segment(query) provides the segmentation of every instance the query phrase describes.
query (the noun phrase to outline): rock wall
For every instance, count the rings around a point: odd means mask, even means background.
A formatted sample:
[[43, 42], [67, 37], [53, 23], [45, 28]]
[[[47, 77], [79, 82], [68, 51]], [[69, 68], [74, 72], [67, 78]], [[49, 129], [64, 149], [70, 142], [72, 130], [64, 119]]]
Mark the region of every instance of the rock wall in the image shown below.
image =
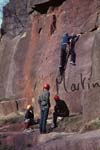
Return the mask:
[[[83, 113], [83, 117], [85, 121], [92, 119], [100, 115], [99, 105], [100, 103], [99, 92], [100, 88], [99, 67], [100, 62], [99, 57], [99, 41], [100, 9], [100, 2], [96, 0], [83, 0], [85, 1], [77, 0], [72, 1], [61, 1], [58, 7], [56, 0], [55, 4], [51, 1], [48, 8], [45, 13], [37, 10], [47, 7], [47, 0], [40, 3], [36, 1], [28, 3], [28, 11], [24, 12], [27, 13], [23, 17], [19, 15], [23, 9], [23, 2], [11, 1], [4, 9], [4, 21], [2, 26], [6, 33], [1, 40], [0, 55], [0, 98], [11, 98], [9, 97], [23, 98], [24, 97], [31, 101], [33, 95], [35, 100], [34, 105], [35, 113], [38, 114], [38, 107], [37, 100], [38, 96], [42, 90], [44, 83], [49, 83], [51, 87], [51, 97], [52, 109], [54, 104], [53, 97], [56, 93], [56, 79], [60, 57], [60, 43], [63, 32], [67, 32], [70, 34], [74, 32], [76, 34], [81, 33], [81, 36], [77, 42], [75, 46], [76, 56], [76, 66], [73, 66], [69, 63], [70, 57], [68, 61], [65, 73], [65, 82], [59, 85], [59, 94], [61, 98], [65, 100], [69, 107], [71, 112]], [[21, 33], [18, 29], [15, 35], [15, 26], [16, 24], [12, 16], [5, 17], [6, 13], [5, 14], [6, 7], [10, 9], [14, 4], [12, 3], [17, 3], [16, 7], [18, 15], [26, 27]], [[30, 9], [31, 11], [31, 6], [35, 6], [35, 10], [28, 15], [27, 14]], [[11, 25], [7, 24], [8, 19]], [[22, 26], [20, 22], [18, 26]], [[9, 27], [12, 32], [9, 32]]]
[[70, 133], [55, 133], [57, 132], [41, 135], [37, 133], [27, 134], [17, 133], [19, 134], [14, 133], [13, 135], [5, 135], [5, 139], [0, 141], [2, 142], [1, 143], [5, 144], [9, 146], [12, 146], [13, 149], [18, 150], [16, 149], [22, 150], [24, 147], [24, 149], [33, 150], [51, 150], [49, 149], [56, 150], [67, 150], [65, 149], [75, 150], [79, 149], [84, 150], [90, 150], [90, 149], [94, 150], [98, 150], [100, 147], [100, 130], [95, 130], [97, 131], [93, 131], [82, 134]]

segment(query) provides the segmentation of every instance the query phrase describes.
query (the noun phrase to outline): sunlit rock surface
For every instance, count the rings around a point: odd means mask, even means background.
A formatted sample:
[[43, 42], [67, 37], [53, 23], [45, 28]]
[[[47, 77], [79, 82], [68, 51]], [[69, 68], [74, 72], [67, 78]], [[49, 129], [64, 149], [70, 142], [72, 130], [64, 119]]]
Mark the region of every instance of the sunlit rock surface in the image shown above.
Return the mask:
[[[38, 114], [38, 107], [37, 100], [38, 96], [42, 90], [44, 83], [49, 83], [51, 87], [50, 91], [51, 93], [51, 103], [54, 104], [53, 97], [56, 93], [56, 82], [55, 82], [57, 75], [60, 57], [60, 46], [61, 38], [64, 32], [73, 33], [77, 34], [81, 33], [81, 35], [75, 46], [76, 56], [76, 66], [73, 66], [69, 63], [70, 57], [68, 61], [65, 73], [65, 82], [66, 92], [65, 90], [63, 82], [59, 85], [59, 96], [66, 101], [68, 105], [71, 112], [75, 112], [83, 113], [84, 120], [90, 120], [100, 115], [100, 100], [99, 96], [100, 86], [100, 81], [99, 77], [100, 71], [99, 67], [100, 63], [100, 49], [99, 35], [100, 31], [99, 29], [100, 21], [100, 2], [96, 0], [83, 0], [85, 1], [77, 0], [72, 1], [66, 1], [62, 2], [58, 7], [56, 2], [55, 6], [51, 0], [49, 8], [45, 10], [45, 1], [41, 2], [43, 7], [42, 7], [44, 14], [36, 10], [29, 14], [28, 14], [32, 6], [37, 5], [39, 9], [41, 5], [39, 1], [34, 1], [34, 3], [31, 1], [25, 1], [27, 5], [27, 9], [24, 8], [23, 2], [11, 1], [4, 9], [4, 19], [2, 27], [6, 33], [1, 39], [0, 48], [0, 94], [1, 100], [8, 99], [17, 99], [24, 98], [29, 99], [26, 101], [31, 101], [32, 97], [35, 99], [34, 104], [34, 109], [36, 114]], [[18, 18], [13, 14], [6, 17], [6, 9], [13, 9]], [[17, 22], [13, 19], [16, 18]], [[51, 108], [53, 108], [53, 104]], [[25, 12], [25, 14], [22, 13]]]

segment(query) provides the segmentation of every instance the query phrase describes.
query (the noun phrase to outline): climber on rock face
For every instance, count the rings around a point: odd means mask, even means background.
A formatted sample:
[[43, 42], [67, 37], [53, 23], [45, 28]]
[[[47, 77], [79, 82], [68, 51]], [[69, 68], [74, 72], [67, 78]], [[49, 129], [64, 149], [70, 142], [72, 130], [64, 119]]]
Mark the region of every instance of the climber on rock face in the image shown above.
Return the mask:
[[67, 48], [69, 48], [69, 37], [68, 33], [64, 33], [64, 34], [61, 41], [61, 46], [60, 59], [59, 69], [61, 76], [65, 70], [66, 61], [67, 53]]
[[61, 45], [60, 56], [60, 60], [58, 73], [56, 79], [56, 85], [57, 95], [59, 91], [59, 84], [61, 84], [63, 80], [64, 86], [64, 88], [67, 93], [67, 89], [65, 85], [65, 72], [69, 58], [70, 56], [70, 64], [75, 65], [76, 65], [76, 60], [75, 45], [76, 43], [82, 33], [80, 34], [76, 34], [72, 33], [71, 37], [70, 35], [67, 34], [69, 33], [64, 33], [64, 34], [61, 41]]
[[56, 128], [57, 126], [57, 117], [68, 117], [69, 115], [69, 110], [65, 102], [63, 101], [65, 100], [61, 100], [57, 94], [56, 96], [55, 94], [54, 99], [56, 103], [56, 105], [54, 107], [53, 117], [53, 121], [52, 128]]
[[75, 45], [80, 36], [80, 34], [77, 34], [77, 35], [73, 33], [72, 34], [69, 39], [69, 51], [71, 56], [70, 60], [70, 64], [75, 65], [76, 65], [76, 56], [75, 49]]
[[45, 84], [43, 87], [43, 91], [40, 96], [39, 95], [38, 101], [40, 108], [40, 116], [41, 114], [40, 119], [40, 133], [43, 133], [41, 134], [46, 133], [46, 127], [48, 115], [50, 106], [50, 94], [49, 89], [50, 91], [50, 85], [49, 84]]
[[[70, 37], [68, 34], [69, 33], [64, 33], [63, 38], [62, 36], [61, 47], [60, 59], [59, 70], [61, 75], [62, 75], [66, 68], [66, 64], [68, 60], [67, 60], [70, 55], [70, 64], [75, 65], [76, 61], [76, 60], [75, 45], [81, 34], [77, 34], [77, 35], [73, 33], [72, 34]], [[67, 56], [68, 54], [68, 58]]]

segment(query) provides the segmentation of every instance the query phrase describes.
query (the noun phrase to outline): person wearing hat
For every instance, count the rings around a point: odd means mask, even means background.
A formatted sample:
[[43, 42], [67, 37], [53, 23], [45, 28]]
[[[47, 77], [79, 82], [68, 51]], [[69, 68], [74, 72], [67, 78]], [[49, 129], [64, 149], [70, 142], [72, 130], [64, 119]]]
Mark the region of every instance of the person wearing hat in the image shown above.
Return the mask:
[[68, 107], [64, 101], [63, 99], [62, 101], [58, 95], [55, 95], [54, 98], [56, 105], [54, 107], [53, 117], [53, 121], [52, 128], [56, 128], [57, 126], [57, 117], [68, 117], [69, 115], [69, 111]]
[[25, 113], [25, 130], [30, 130], [30, 126], [31, 126], [35, 124], [34, 118], [34, 114], [32, 105], [27, 105], [27, 109]]
[[40, 108], [40, 124], [39, 129], [40, 127], [40, 133], [43, 133], [41, 134], [46, 133], [46, 128], [48, 115], [50, 106], [50, 94], [49, 89], [50, 91], [50, 85], [48, 84], [44, 84], [43, 88], [43, 92], [41, 94], [38, 99], [38, 101]]

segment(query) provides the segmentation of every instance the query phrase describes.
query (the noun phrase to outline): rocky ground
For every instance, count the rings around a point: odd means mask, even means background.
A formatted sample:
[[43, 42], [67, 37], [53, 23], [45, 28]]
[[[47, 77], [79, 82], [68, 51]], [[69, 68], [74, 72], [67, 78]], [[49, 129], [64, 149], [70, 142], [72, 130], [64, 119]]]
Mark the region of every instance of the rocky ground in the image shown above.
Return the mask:
[[[37, 149], [42, 150], [45, 146], [45, 150], [53, 149], [62, 150], [60, 149], [64, 150], [67, 146], [68, 147], [72, 150], [76, 150], [77, 145], [79, 147], [83, 150], [85, 146], [86, 148], [86, 150], [90, 150], [89, 149], [92, 145], [94, 146], [93, 150], [98, 150], [100, 138], [100, 129], [99, 131], [100, 126], [100, 122], [99, 118], [88, 123], [87, 124], [82, 122], [82, 116], [77, 114], [75, 115], [70, 116], [69, 118], [65, 118], [63, 119], [59, 118], [59, 122], [58, 127], [52, 130], [50, 129], [52, 121], [51, 119], [48, 119], [48, 124], [47, 129], [48, 127], [48, 133], [46, 134], [40, 134], [39, 131], [38, 124], [37, 124], [32, 127], [33, 129], [34, 130], [30, 133], [24, 132], [24, 127], [23, 116], [18, 114], [17, 113], [16, 118], [14, 115], [14, 119], [12, 116], [7, 118], [4, 120], [1, 119], [0, 132], [0, 150], [33, 150]], [[97, 145], [93, 144], [93, 139], [97, 144]], [[97, 142], [96, 140], [97, 138]]]

